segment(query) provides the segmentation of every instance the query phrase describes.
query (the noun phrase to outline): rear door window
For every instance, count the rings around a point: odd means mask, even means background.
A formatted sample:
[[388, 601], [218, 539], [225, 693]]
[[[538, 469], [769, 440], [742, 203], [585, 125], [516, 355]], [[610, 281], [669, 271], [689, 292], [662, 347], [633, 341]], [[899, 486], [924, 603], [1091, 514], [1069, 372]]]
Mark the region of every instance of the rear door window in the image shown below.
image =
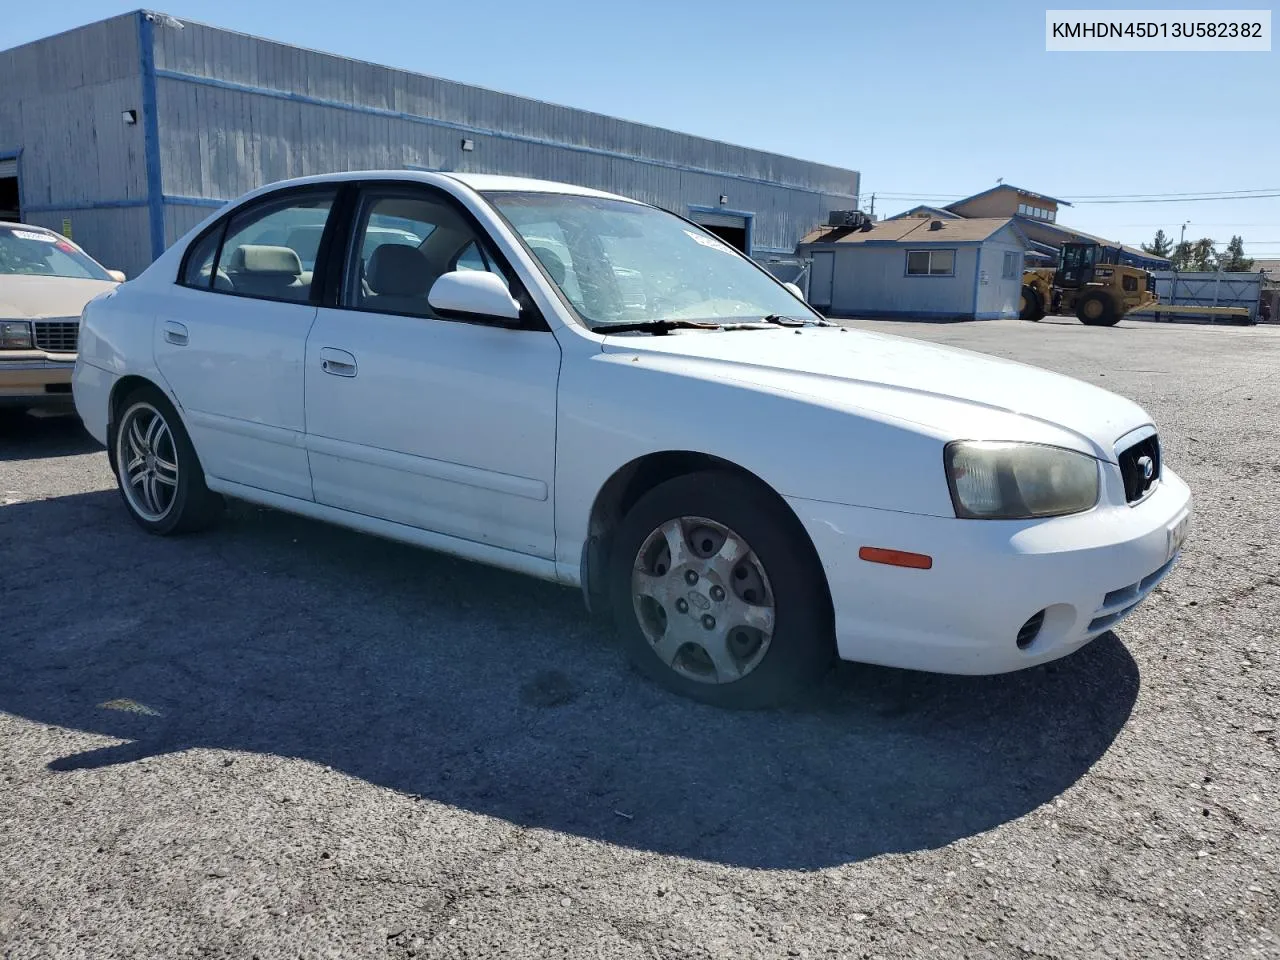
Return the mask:
[[308, 302], [314, 286], [318, 252], [336, 196], [336, 188], [323, 188], [266, 197], [239, 211], [195, 241], [188, 252], [181, 281], [186, 285], [263, 299]]

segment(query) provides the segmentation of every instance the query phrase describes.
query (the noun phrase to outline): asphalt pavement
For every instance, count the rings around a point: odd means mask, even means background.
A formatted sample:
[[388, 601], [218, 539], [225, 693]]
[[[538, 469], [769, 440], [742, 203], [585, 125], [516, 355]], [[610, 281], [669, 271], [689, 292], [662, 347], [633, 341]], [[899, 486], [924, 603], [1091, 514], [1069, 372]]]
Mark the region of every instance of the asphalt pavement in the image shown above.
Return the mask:
[[0, 958], [301, 957], [946, 957], [1280, 958], [1280, 329], [1127, 323], [1105, 330], [1053, 317], [1041, 323], [855, 323], [1006, 356], [1076, 376], [1137, 399], [1159, 422], [1166, 461], [1192, 485], [1197, 513], [1182, 563], [1134, 616], [1069, 659], [1009, 676], [964, 679], [842, 664], [807, 703], [787, 711], [728, 713], [678, 700], [635, 676], [574, 591], [242, 504], [214, 531], [180, 539], [150, 538], [126, 518], [103, 452], [72, 419], [0, 419]]

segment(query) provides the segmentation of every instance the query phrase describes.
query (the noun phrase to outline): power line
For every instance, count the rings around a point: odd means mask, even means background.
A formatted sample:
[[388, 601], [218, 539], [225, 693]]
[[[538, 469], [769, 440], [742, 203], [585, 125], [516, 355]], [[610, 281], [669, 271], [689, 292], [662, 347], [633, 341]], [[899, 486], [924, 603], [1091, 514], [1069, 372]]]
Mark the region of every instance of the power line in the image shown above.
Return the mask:
[[[1228, 191], [1207, 191], [1153, 194], [1106, 194], [1066, 196], [1058, 199], [1074, 204], [1164, 203], [1201, 202], [1217, 200], [1242, 200], [1280, 197], [1280, 187], [1270, 188], [1256, 188]], [[915, 193], [877, 190], [876, 195], [884, 199], [921, 202], [966, 199], [974, 194]]]
[[1254, 188], [1235, 190], [1202, 190], [1198, 191], [1146, 194], [1142, 193], [1118, 194], [1077, 195], [1066, 198], [1072, 200], [1131, 199], [1160, 198], [1194, 197], [1196, 198], [1212, 196], [1228, 197], [1232, 195], [1243, 194], [1259, 194], [1280, 193], [1280, 186], [1269, 188]]
[[1260, 193], [1244, 195], [1220, 196], [1189, 196], [1177, 198], [1157, 199], [1115, 199], [1077, 200], [1071, 201], [1076, 204], [1127, 204], [1150, 203], [1178, 203], [1208, 201], [1249, 200], [1280, 197], [1280, 191], [1269, 193]]

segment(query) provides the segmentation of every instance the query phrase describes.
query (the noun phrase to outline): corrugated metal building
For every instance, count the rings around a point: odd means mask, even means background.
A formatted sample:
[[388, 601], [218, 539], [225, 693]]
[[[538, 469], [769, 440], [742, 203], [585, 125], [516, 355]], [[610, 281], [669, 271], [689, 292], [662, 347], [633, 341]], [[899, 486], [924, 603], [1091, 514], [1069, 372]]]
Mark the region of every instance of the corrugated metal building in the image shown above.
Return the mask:
[[907, 317], [933, 319], [994, 319], [1018, 317], [1026, 241], [1010, 218], [931, 218], [915, 217], [868, 224], [867, 228], [823, 227], [804, 237], [797, 250], [812, 260], [808, 299], [814, 306], [841, 317]]
[[0, 53], [0, 212], [8, 190], [28, 221], [72, 230], [76, 241], [109, 266], [134, 274], [219, 204], [263, 183], [295, 176], [351, 169], [407, 168], [502, 173], [567, 181], [640, 199], [697, 219], [756, 256], [787, 252], [833, 209], [854, 207], [859, 187], [859, 173], [321, 53], [139, 10]]

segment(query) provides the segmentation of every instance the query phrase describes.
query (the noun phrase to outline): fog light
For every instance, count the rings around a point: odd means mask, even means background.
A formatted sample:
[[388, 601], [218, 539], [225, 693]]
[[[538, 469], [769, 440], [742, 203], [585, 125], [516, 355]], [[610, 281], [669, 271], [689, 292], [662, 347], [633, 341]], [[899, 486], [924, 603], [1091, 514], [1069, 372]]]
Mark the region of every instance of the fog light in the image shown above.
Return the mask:
[[1038, 638], [1045, 618], [1045, 610], [1041, 610], [1033, 615], [1022, 625], [1017, 634], [1016, 644], [1019, 649], [1026, 649]]

